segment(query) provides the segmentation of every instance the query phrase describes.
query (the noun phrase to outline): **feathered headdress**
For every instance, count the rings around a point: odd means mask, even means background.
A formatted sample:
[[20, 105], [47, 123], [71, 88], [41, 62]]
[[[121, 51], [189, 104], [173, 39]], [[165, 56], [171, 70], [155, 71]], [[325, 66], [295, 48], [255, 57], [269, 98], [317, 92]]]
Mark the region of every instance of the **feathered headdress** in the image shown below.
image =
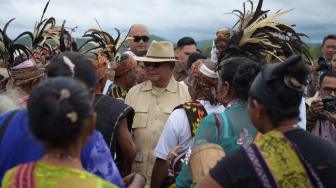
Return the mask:
[[[84, 54], [85, 53], [89, 52], [98, 53], [98, 54], [102, 53], [106, 55], [109, 61], [114, 62], [120, 57], [119, 53], [120, 49], [123, 45], [126, 39], [122, 39], [120, 30], [116, 28], [115, 27], [115, 31], [117, 32], [117, 37], [113, 38], [110, 34], [104, 31], [96, 29], [90, 29], [85, 32], [83, 36], [84, 37], [88, 37], [89, 39], [82, 44], [79, 48], [79, 50], [82, 50]], [[93, 44], [95, 46], [83, 51], [83, 48], [89, 44]]]
[[[287, 10], [280, 10], [270, 16], [266, 15], [270, 10], [264, 11], [262, 9], [263, 0], [259, 0], [258, 5], [254, 11], [253, 1], [249, 0], [243, 4], [243, 11], [237, 10], [233, 10], [233, 14], [237, 15], [239, 19], [234, 26], [234, 30], [227, 48], [223, 53], [220, 59], [236, 56], [242, 56], [255, 57], [258, 59], [263, 59], [268, 63], [272, 63], [274, 60], [282, 62], [287, 57], [293, 54], [301, 54], [306, 57], [309, 62], [312, 62], [312, 57], [309, 52], [307, 45], [301, 40], [301, 37], [307, 37], [305, 34], [296, 32], [293, 27], [296, 25], [288, 25], [280, 21], [279, 17], [291, 11], [293, 9]], [[247, 3], [251, 6], [250, 10], [246, 10]]]
[[[110, 34], [104, 31], [100, 28], [100, 30], [96, 29], [90, 29], [85, 32], [83, 36], [84, 37], [90, 38], [79, 47], [79, 51], [82, 51], [83, 54], [90, 52], [97, 55], [97, 59], [93, 62], [96, 68], [98, 75], [98, 83], [102, 83], [105, 84], [106, 79], [109, 78], [110, 73], [110, 69], [116, 67], [116, 62], [120, 60], [121, 55], [120, 55], [119, 51], [123, 45], [125, 39], [122, 39], [120, 29], [119, 31], [116, 27], [115, 30], [117, 33], [117, 37], [113, 38]], [[94, 46], [89, 47], [88, 43]], [[89, 49], [84, 50], [84, 47], [89, 48]], [[98, 21], [97, 23], [99, 27], [100, 27]], [[101, 89], [96, 89], [99, 90]], [[98, 91], [101, 92], [103, 91]]]
[[45, 78], [45, 74], [44, 70], [37, 67], [34, 60], [32, 60], [32, 53], [29, 48], [23, 45], [16, 42], [24, 36], [29, 36], [30, 39], [33, 40], [32, 33], [30, 32], [24, 32], [19, 35], [13, 40], [12, 40], [7, 36], [6, 32], [9, 25], [14, 19], [12, 19], [4, 25], [4, 30], [0, 29], [0, 44], [1, 58], [4, 60], [6, 68], [8, 72], [9, 78], [4, 79], [0, 81], [1, 86], [0, 90], [5, 88], [9, 89], [15, 86], [20, 86], [23, 90], [23, 88], [29, 90], [32, 86], [37, 84], [41, 80]]
[[15, 18], [13, 18], [6, 23], [3, 29], [0, 29], [0, 53], [1, 57], [6, 65], [7, 68], [13, 67], [22, 62], [30, 58], [32, 53], [31, 52], [27, 46], [18, 43], [18, 40], [22, 38], [24, 36], [28, 36], [32, 41], [32, 33], [27, 31], [20, 34], [13, 40], [7, 35], [7, 29], [10, 24]]
[[50, 0], [49, 0], [45, 6], [41, 17], [40, 21], [36, 23], [33, 34], [33, 39], [32, 48], [36, 51], [44, 50], [48, 51], [50, 55], [56, 54], [58, 50], [59, 51], [61, 52], [69, 50], [69, 46], [71, 46], [71, 37], [70, 32], [66, 30], [65, 25], [66, 21], [64, 20], [62, 25], [56, 25], [56, 20], [52, 17], [43, 19], [49, 5]]
[[56, 20], [52, 17], [43, 19], [49, 5], [50, 0], [46, 3], [42, 15], [39, 22], [36, 23], [34, 29], [33, 33], [33, 37], [32, 48], [36, 50], [40, 49], [41, 50], [46, 50], [50, 53], [52, 54], [54, 51], [52, 47], [49, 43], [45, 42], [48, 41], [46, 40], [52, 38], [48, 33], [47, 31], [49, 30], [53, 30], [56, 24]]
[[[55, 19], [53, 18], [43, 20], [44, 15], [47, 9], [49, 2], [49, 0], [45, 7], [39, 23], [35, 27], [33, 32], [26, 31], [17, 36], [13, 41], [8, 37], [6, 32], [9, 25], [14, 19], [12, 19], [6, 23], [3, 30], [0, 30], [1, 36], [0, 38], [2, 45], [0, 44], [1, 48], [1, 52], [2, 59], [4, 59], [9, 76], [10, 77], [2, 82], [7, 83], [6, 87], [10, 88], [15, 85], [29, 88], [45, 77], [45, 72], [43, 67], [37, 66], [36, 63], [37, 62], [34, 54], [41, 51], [42, 48], [50, 52], [51, 48], [45, 43], [46, 39], [43, 35], [46, 29], [54, 27], [55, 23]], [[26, 37], [31, 40], [31, 46], [29, 47], [18, 43], [19, 38], [20, 39], [24, 37]]]

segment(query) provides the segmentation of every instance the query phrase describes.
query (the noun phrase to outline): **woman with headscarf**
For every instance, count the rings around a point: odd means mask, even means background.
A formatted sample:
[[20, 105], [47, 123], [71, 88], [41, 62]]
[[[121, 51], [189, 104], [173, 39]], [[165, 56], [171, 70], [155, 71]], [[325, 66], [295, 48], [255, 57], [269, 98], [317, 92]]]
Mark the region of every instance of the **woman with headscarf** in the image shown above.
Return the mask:
[[[214, 143], [220, 145], [224, 150], [226, 154], [233, 152], [242, 146], [250, 143], [255, 139], [256, 131], [250, 120], [247, 113], [247, 104], [248, 92], [251, 84], [260, 69], [260, 65], [250, 59], [242, 57], [238, 57], [234, 58], [225, 59], [221, 64], [219, 72], [219, 81], [217, 91], [220, 102], [225, 106], [225, 112], [211, 114], [205, 117], [202, 121], [198, 130], [197, 130], [193, 146], [194, 147], [200, 142]], [[183, 164], [182, 169], [176, 180], [177, 187], [189, 187], [193, 183], [191, 175], [190, 165]]]
[[279, 64], [266, 65], [256, 78], [251, 87], [249, 98], [248, 114], [257, 130], [264, 134], [254, 144], [248, 145], [225, 157], [210, 171], [210, 175], [203, 180], [198, 187], [245, 187], [335, 187], [336, 183], [335, 175], [336, 173], [336, 146], [331, 143], [310, 134], [299, 128], [298, 124], [299, 120], [299, 107], [304, 90], [309, 70], [301, 58], [302, 57], [297, 55], [289, 58], [286, 62]]
[[121, 55], [120, 59], [116, 64], [116, 68], [114, 69], [115, 73], [114, 82], [109, 88], [107, 95], [109, 95], [114, 98], [118, 99], [125, 100], [127, 94], [129, 89], [135, 85], [136, 85], [137, 81], [137, 76], [136, 71], [137, 63], [135, 59], [131, 56], [125, 53]]
[[217, 102], [214, 92], [218, 82], [218, 75], [214, 72], [215, 66], [213, 63], [209, 63], [203, 60], [197, 60], [191, 67], [190, 75], [187, 80], [188, 89], [193, 102], [184, 103], [176, 107], [169, 117], [166, 123], [154, 153], [156, 160], [153, 170], [151, 187], [159, 187], [168, 173], [168, 168], [167, 162], [170, 160], [168, 156], [171, 151], [178, 146], [178, 148], [186, 148], [190, 145], [202, 119], [208, 114], [215, 113], [219, 113], [224, 111], [224, 107]]

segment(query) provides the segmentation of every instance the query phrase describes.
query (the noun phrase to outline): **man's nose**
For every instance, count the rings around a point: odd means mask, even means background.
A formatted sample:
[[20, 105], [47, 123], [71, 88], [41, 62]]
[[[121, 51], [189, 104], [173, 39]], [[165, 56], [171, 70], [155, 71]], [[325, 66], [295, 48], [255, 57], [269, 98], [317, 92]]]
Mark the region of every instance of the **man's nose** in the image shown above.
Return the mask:
[[140, 43], [145, 43], [144, 39], [141, 38], [139, 42]]
[[149, 65], [151, 66], [146, 66], [146, 70], [149, 71], [153, 71], [154, 69], [153, 65]]

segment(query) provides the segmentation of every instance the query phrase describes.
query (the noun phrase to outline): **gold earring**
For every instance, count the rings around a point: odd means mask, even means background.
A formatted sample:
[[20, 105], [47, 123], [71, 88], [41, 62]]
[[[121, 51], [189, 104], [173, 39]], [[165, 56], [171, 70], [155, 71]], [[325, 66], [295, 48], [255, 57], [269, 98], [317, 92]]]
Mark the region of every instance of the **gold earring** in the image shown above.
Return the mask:
[[228, 102], [230, 101], [229, 97], [227, 97], [228, 95], [228, 91], [225, 91], [225, 94], [223, 96], [223, 102], [227, 103]]
[[224, 96], [222, 100], [224, 103], [227, 103], [231, 100], [229, 99], [225, 99], [225, 98]]

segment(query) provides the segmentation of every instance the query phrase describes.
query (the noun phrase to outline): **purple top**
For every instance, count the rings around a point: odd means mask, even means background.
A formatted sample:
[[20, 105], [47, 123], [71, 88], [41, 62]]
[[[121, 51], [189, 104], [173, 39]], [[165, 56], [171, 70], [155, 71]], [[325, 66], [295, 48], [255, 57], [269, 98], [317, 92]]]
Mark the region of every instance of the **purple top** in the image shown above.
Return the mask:
[[313, 135], [318, 136], [332, 142], [332, 143], [336, 144], [336, 125], [332, 124], [330, 121], [326, 120], [317, 120], [315, 126], [312, 131], [312, 133]]

